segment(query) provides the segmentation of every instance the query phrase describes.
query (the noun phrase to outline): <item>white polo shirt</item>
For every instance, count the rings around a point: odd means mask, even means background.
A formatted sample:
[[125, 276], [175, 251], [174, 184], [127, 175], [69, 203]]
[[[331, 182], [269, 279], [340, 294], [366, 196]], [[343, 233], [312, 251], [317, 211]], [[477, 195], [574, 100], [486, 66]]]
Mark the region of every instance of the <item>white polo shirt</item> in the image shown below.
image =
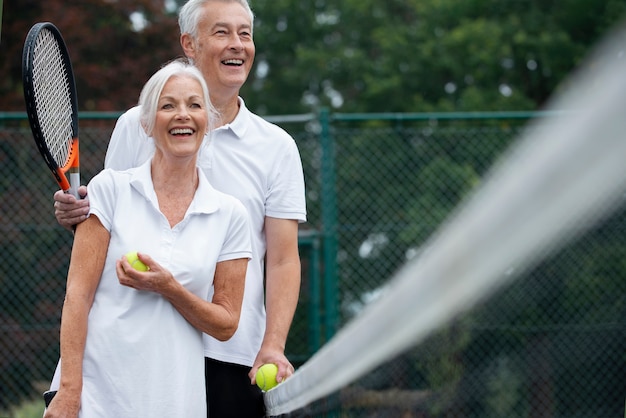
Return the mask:
[[[206, 405], [204, 383], [203, 334], [195, 328], [163, 297], [153, 292], [140, 291], [120, 285], [115, 270], [116, 260], [129, 251], [136, 250], [147, 253], [158, 263], [169, 270], [184, 287], [199, 297], [210, 301], [216, 262], [251, 257], [250, 225], [246, 210], [238, 200], [214, 189], [199, 169], [199, 186], [183, 220], [173, 227], [160, 211], [150, 173], [150, 159], [138, 168], [122, 171], [104, 170], [89, 182], [90, 216], [95, 214], [111, 235], [103, 272], [88, 319], [88, 327], [83, 366], [83, 387], [81, 397], [81, 417], [102, 416], [154, 417], [165, 416], [206, 417]], [[51, 388], [57, 388], [60, 370], [58, 368]]]
[[[306, 212], [303, 171], [299, 153], [294, 139], [281, 128], [252, 113], [246, 108], [243, 100], [239, 98], [240, 109], [234, 121], [217, 129], [207, 136], [199, 153], [198, 164], [212, 185], [218, 190], [236, 197], [244, 204], [251, 218], [253, 255], [248, 267], [243, 307], [238, 330], [230, 340], [222, 342], [205, 335], [205, 357], [251, 367], [260, 348], [265, 330], [264, 281], [264, 260], [266, 249], [264, 226], [265, 217], [306, 221]], [[105, 168], [122, 169], [137, 166], [150, 158], [154, 151], [154, 141], [145, 134], [139, 123], [139, 107], [134, 107], [119, 118], [110, 142], [105, 161]]]

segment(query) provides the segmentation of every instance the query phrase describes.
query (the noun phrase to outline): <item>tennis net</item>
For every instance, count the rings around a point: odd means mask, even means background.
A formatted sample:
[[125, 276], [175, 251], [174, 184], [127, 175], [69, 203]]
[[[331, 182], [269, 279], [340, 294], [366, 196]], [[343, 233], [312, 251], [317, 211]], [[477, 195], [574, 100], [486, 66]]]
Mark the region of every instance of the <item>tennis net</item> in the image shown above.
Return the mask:
[[[563, 114], [532, 123], [516, 143], [492, 169], [479, 189], [464, 202], [421, 249], [418, 256], [408, 262], [387, 284], [383, 296], [370, 304], [356, 317], [344, 327], [288, 380], [265, 394], [268, 416], [326, 416], [343, 402], [377, 403], [376, 394], [347, 388], [359, 379], [414, 350], [445, 350], [445, 338], [434, 346], [435, 336], [444, 326], [463, 321], [462, 314], [514, 283], [514, 279], [533, 272], [567, 245], [606, 222], [624, 204], [626, 187], [626, 116], [626, 57], [621, 43], [614, 41], [624, 39], [624, 32], [618, 32], [598, 47], [581, 70], [568, 79], [563, 93], [551, 101], [550, 108]], [[392, 402], [417, 405], [433, 395], [431, 391], [396, 391]], [[437, 394], [439, 400], [454, 387], [449, 386]], [[540, 359], [542, 346], [537, 343], [535, 358]], [[463, 337], [456, 333], [455, 341]]]

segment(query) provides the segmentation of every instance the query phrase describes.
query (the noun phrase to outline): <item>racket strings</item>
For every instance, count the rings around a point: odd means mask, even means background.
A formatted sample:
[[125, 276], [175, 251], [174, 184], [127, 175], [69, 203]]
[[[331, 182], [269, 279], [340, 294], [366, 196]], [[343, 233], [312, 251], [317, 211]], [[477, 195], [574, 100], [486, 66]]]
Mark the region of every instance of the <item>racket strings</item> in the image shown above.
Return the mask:
[[60, 166], [65, 166], [70, 159], [70, 153], [73, 136], [72, 125], [72, 102], [70, 84], [67, 67], [62, 57], [59, 46], [53, 34], [47, 30], [42, 30], [36, 42], [33, 65], [33, 87], [40, 127], [49, 150], [55, 161]]

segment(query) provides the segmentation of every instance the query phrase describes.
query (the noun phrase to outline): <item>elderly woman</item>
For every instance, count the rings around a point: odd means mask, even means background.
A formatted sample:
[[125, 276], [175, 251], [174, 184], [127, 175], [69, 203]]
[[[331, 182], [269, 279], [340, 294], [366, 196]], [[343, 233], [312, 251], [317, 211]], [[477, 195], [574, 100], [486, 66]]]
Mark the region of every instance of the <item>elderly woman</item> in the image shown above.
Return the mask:
[[[61, 323], [61, 357], [50, 389], [58, 391], [43, 417], [206, 417], [202, 332], [225, 341], [237, 330], [243, 296], [245, 273], [251, 253], [250, 234], [247, 213], [239, 201], [214, 189], [196, 166], [196, 159], [205, 134], [211, 130], [216, 113], [210, 103], [205, 81], [197, 69], [181, 61], [174, 61], [155, 73], [143, 88], [140, 98], [142, 126], [154, 138], [156, 149], [154, 157], [141, 166], [125, 171], [104, 170], [89, 182], [90, 217], [76, 227]], [[145, 272], [134, 270], [124, 254], [138, 249], [140, 260], [149, 267]]]

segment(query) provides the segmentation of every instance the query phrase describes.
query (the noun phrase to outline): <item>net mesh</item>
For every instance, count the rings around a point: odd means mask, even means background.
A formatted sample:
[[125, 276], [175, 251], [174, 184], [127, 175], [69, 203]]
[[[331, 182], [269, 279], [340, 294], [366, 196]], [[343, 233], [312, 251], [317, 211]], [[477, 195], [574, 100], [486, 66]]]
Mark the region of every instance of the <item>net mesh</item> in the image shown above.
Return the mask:
[[33, 72], [32, 79], [38, 119], [40, 128], [49, 151], [58, 166], [65, 166], [70, 157], [70, 145], [73, 138], [72, 121], [72, 99], [70, 85], [71, 80], [66, 63], [62, 57], [58, 41], [50, 30], [45, 28], [40, 31], [35, 43], [32, 68]]

